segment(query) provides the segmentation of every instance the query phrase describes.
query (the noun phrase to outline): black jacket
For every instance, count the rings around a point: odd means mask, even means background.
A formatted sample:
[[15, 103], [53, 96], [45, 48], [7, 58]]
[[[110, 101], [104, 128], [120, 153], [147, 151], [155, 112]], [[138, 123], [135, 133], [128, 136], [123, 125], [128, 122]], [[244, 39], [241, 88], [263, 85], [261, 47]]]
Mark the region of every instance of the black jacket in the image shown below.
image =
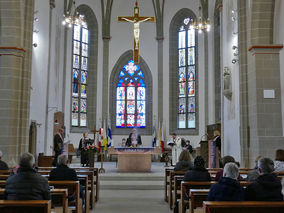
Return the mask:
[[21, 168], [21, 166], [18, 170], [17, 174], [9, 177], [6, 182], [5, 194], [5, 198], [8, 200], [50, 200], [50, 193], [48, 181], [47, 179], [43, 177], [39, 174], [35, 172], [35, 170], [27, 168]]
[[76, 181], [78, 180], [76, 172], [74, 169], [72, 169], [65, 165], [61, 165], [56, 168], [52, 170], [51, 169], [49, 180], [58, 181], [66, 181], [71, 180]]
[[[137, 145], [142, 145], [142, 140], [141, 140], [141, 136], [139, 134], [137, 135]], [[130, 143], [131, 143], [131, 137], [132, 137], [132, 133], [129, 134], [129, 138], [128, 138], [128, 141], [130, 141]], [[130, 145], [131, 145], [131, 144]]]
[[256, 180], [256, 181], [248, 185], [245, 192], [246, 194], [246, 200], [253, 201], [283, 201], [283, 196], [281, 192], [282, 188], [281, 182], [280, 181], [275, 174], [271, 173], [272, 174], [268, 174], [260, 175]]
[[178, 162], [177, 162], [175, 167], [174, 170], [177, 171], [185, 171], [193, 169], [193, 165], [191, 161], [180, 161]]
[[194, 168], [191, 170], [187, 171], [187, 173], [185, 175], [183, 180], [186, 181], [211, 181], [211, 178], [209, 172], [204, 168], [205, 169], [198, 168]]
[[221, 177], [221, 178], [218, 183], [215, 184], [211, 186], [210, 191], [208, 195], [208, 201], [243, 201], [245, 198], [245, 194], [242, 186], [240, 186], [239, 182], [236, 180], [231, 178], [225, 177]]
[[1, 160], [0, 161], [0, 170], [9, 170], [9, 168], [6, 162], [5, 162]]
[[60, 155], [61, 153], [62, 155], [63, 147], [63, 141], [59, 134], [56, 134], [54, 137], [54, 151], [56, 156]]

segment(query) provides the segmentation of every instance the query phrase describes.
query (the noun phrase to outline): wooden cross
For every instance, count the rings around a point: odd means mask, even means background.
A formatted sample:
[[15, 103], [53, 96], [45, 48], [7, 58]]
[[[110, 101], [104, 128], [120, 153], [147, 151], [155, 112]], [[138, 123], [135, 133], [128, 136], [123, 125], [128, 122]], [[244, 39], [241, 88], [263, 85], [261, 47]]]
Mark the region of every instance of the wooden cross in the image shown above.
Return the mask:
[[139, 63], [139, 35], [140, 33], [139, 24], [143, 22], [153, 22], [155, 21], [155, 17], [139, 16], [139, 9], [137, 1], [136, 2], [134, 9], [134, 14], [135, 15], [131, 16], [118, 17], [118, 21], [121, 22], [128, 22], [133, 23], [134, 42], [134, 46], [133, 57], [134, 63], [137, 64]]

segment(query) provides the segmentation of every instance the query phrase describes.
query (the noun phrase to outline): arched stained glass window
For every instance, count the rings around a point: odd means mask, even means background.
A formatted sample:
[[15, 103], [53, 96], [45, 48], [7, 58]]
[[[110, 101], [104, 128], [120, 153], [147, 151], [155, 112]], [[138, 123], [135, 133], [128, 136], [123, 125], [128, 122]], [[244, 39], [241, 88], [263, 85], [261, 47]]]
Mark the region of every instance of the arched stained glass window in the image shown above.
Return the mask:
[[178, 92], [178, 125], [177, 123], [179, 129], [192, 128], [192, 129], [196, 128], [196, 114], [195, 110], [196, 102], [196, 95], [195, 86], [196, 72], [195, 59], [196, 49], [195, 30], [190, 28], [191, 19], [188, 17], [183, 20], [183, 21], [178, 30], [178, 85], [179, 83]]
[[73, 52], [72, 75], [72, 126], [77, 127], [87, 127], [87, 85], [88, 67], [89, 45], [89, 29], [85, 26], [81, 27], [75, 24], [73, 26]]
[[143, 72], [138, 65], [134, 64], [134, 60], [130, 60], [121, 70], [118, 77], [119, 79], [118, 83], [116, 87], [116, 128], [133, 128], [135, 127], [140, 128], [146, 128], [146, 86], [144, 82], [144, 76]]

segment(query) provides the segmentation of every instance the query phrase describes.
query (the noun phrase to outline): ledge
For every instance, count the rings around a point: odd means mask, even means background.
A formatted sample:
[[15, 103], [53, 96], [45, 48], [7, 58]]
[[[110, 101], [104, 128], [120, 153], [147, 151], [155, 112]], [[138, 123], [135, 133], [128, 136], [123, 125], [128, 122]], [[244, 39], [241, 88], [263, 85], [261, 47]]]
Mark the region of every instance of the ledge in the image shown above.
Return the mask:
[[248, 51], [252, 51], [254, 49], [282, 49], [283, 47], [283, 45], [254, 45], [250, 47], [249, 46]]
[[16, 47], [2, 47], [4, 46], [0, 47], [0, 50], [15, 50], [19, 51], [26, 52], [26, 50], [22, 48]]

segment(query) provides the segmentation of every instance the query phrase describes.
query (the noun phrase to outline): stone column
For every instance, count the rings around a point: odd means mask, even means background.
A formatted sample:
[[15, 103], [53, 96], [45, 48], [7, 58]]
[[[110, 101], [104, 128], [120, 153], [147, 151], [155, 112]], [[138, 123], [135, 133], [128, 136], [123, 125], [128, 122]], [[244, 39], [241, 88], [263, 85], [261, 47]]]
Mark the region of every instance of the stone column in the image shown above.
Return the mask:
[[1, 27], [0, 36], [0, 78], [1, 82], [0, 89], [0, 148], [4, 154], [4, 160], [8, 162], [10, 165], [18, 161], [18, 156], [22, 153], [28, 150], [28, 141], [30, 92], [31, 78], [31, 65], [32, 43], [34, 8], [34, 0], [16, 0], [12, 1], [8, 0], [0, 0], [0, 23]]
[[249, 48], [250, 54], [250, 67], [248, 74], [249, 117], [250, 135], [250, 149], [251, 163], [259, 155], [274, 159], [276, 149], [280, 148], [283, 143], [282, 124], [281, 95], [280, 72], [279, 52], [284, 45], [257, 45]]

